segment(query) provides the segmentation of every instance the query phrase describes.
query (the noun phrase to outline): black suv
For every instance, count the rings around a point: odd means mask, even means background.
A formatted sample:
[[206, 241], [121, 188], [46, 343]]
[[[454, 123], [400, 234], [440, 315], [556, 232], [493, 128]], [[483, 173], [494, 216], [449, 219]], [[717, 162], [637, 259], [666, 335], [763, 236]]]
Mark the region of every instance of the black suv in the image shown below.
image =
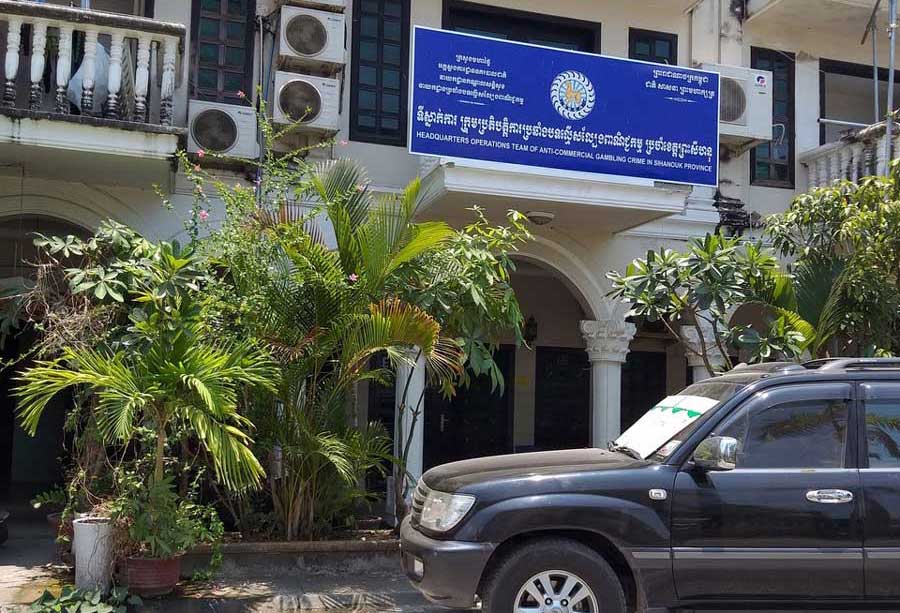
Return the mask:
[[697, 383], [658, 404], [606, 450], [588, 449], [491, 457], [442, 465], [425, 473], [415, 492], [412, 515], [402, 524], [402, 565], [415, 586], [434, 602], [464, 609], [480, 602], [486, 612], [609, 613], [653, 609], [802, 604], [838, 608], [900, 605], [900, 359], [824, 359], [801, 365], [773, 364], [739, 367], [722, 376]]

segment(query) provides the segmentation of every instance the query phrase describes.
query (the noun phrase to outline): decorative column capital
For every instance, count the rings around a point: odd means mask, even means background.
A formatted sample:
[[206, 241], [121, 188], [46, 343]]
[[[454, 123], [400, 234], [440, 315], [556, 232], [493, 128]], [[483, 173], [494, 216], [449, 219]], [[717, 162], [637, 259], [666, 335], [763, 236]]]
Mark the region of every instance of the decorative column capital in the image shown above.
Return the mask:
[[681, 331], [685, 342], [690, 350], [685, 352], [689, 367], [705, 367], [704, 361], [700, 355], [703, 351], [703, 347], [700, 338], [699, 326], [705, 342], [710, 363], [715, 367], [724, 364], [725, 360], [715, 341], [715, 335], [714, 330], [711, 324], [705, 321], [701, 320], [699, 324], [683, 326]]
[[629, 345], [635, 334], [636, 330], [635, 325], [626, 321], [628, 309], [626, 303], [609, 299], [603, 301], [600, 306], [600, 311], [596, 320], [584, 320], [580, 322], [580, 330], [583, 336], [589, 358], [592, 362], [603, 361], [623, 363], [629, 350]]

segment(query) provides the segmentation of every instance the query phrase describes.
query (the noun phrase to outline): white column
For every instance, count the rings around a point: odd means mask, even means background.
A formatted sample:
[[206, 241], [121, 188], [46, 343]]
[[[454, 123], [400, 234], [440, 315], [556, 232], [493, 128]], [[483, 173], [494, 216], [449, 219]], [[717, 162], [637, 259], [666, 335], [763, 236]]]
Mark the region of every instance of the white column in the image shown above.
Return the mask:
[[32, 55], [30, 71], [29, 109], [34, 110], [40, 110], [42, 102], [42, 90], [41, 81], [43, 77], [45, 65], [45, 57], [48, 25], [46, 21], [41, 20], [35, 22], [33, 26], [32, 49]]
[[608, 442], [615, 439], [620, 434], [621, 400], [621, 366], [625, 361], [630, 342], [635, 334], [635, 325], [625, 321], [628, 306], [620, 301], [607, 300], [602, 303], [597, 320], [580, 321], [580, 326], [591, 365], [591, 443], [593, 447], [606, 448]]
[[[405, 449], [408, 486], [406, 497], [408, 501], [423, 470], [424, 438], [424, 395], [426, 383], [425, 360], [418, 348], [412, 348], [407, 354], [411, 364], [401, 364], [397, 369], [395, 384], [395, 422], [398, 426], [396, 430], [395, 453], [399, 456]], [[395, 475], [395, 479], [403, 477], [399, 475]]]
[[[685, 352], [689, 365], [692, 369], [694, 383], [715, 376], [707, 368], [701, 356], [703, 343], [700, 340], [700, 335], [696, 326], [683, 326], [682, 333], [687, 345]], [[725, 361], [715, 342], [715, 336], [711, 325], [703, 320], [700, 325], [711, 365], [715, 368], [721, 367]]]
[[5, 85], [3, 93], [3, 105], [9, 107], [14, 107], [16, 102], [16, 88], [15, 83], [19, 67], [21, 34], [21, 30], [23, 23], [22, 17], [12, 16], [8, 20], [8, 24], [7, 45], [4, 66]]

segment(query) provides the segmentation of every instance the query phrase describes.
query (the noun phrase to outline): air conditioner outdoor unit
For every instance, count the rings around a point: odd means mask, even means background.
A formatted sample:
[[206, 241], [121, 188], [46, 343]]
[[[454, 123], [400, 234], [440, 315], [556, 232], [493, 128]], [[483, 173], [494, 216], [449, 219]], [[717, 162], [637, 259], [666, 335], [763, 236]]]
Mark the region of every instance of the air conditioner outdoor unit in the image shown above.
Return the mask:
[[279, 55], [282, 66], [293, 67], [323, 69], [333, 69], [345, 63], [345, 19], [343, 14], [293, 6], [286, 6], [281, 9]]
[[345, 0], [282, 0], [282, 5], [296, 6], [300, 6], [336, 12], [341, 12], [345, 10], [346, 6]]
[[334, 132], [338, 130], [340, 85], [339, 80], [335, 79], [277, 71], [275, 76], [272, 105], [273, 111], [273, 119], [276, 123], [289, 124], [298, 123], [298, 131]]
[[202, 150], [214, 152], [233, 157], [248, 158], [255, 158], [258, 154], [257, 129], [257, 117], [253, 108], [198, 100], [191, 100], [189, 104], [188, 131], [188, 152], [196, 152]]
[[720, 73], [720, 142], [742, 150], [757, 143], [772, 140], [773, 135], [772, 116], [772, 73], [768, 71], [758, 70], [734, 66], [703, 64], [701, 69]]

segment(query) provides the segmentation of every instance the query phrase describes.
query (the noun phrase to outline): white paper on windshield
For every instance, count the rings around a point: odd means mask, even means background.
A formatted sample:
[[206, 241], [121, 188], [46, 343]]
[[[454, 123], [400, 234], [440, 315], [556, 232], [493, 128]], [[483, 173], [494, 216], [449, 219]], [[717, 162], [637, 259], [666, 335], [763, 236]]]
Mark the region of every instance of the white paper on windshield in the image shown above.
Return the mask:
[[676, 434], [719, 402], [714, 399], [700, 396], [686, 395], [667, 396], [646, 413], [614, 442], [618, 445], [628, 447], [636, 451], [645, 458], [654, 452]]

